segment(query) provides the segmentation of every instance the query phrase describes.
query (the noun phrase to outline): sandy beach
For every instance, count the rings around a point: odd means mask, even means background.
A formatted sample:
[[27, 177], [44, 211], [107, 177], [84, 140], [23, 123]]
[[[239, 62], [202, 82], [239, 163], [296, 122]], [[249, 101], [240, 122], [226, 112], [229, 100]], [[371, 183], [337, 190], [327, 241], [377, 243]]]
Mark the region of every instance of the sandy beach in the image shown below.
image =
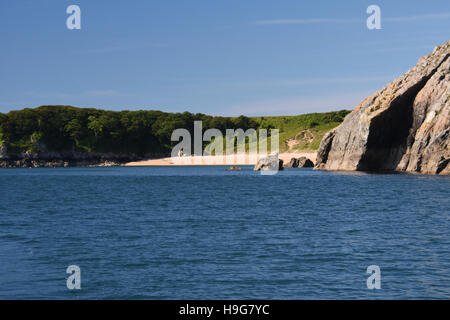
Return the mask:
[[[171, 157], [145, 160], [126, 163], [125, 166], [171, 166], [194, 165], [255, 165], [259, 159], [259, 155], [249, 154], [243, 155], [217, 156], [204, 156], [182, 157]], [[286, 163], [290, 161], [294, 157], [296, 158], [304, 156], [315, 162], [316, 158], [317, 152], [293, 152], [289, 153], [282, 153], [278, 156]]]

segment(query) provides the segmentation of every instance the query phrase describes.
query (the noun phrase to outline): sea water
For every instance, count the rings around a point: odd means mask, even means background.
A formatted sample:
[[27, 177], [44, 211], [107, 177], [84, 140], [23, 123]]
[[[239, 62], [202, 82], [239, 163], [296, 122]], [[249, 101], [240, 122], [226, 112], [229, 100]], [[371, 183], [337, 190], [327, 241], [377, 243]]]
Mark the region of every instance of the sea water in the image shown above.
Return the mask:
[[[7, 299], [311, 299], [383, 299], [450, 298], [450, 177], [403, 174], [337, 173], [305, 169], [287, 169], [275, 175], [261, 175], [248, 166], [241, 171], [226, 171], [220, 166], [184, 167], [140, 167], [0, 169], [0, 298]], [[369, 290], [367, 284], [367, 268], [372, 265], [380, 266], [381, 288]], [[69, 290], [67, 267], [73, 265], [80, 267], [80, 289]]]

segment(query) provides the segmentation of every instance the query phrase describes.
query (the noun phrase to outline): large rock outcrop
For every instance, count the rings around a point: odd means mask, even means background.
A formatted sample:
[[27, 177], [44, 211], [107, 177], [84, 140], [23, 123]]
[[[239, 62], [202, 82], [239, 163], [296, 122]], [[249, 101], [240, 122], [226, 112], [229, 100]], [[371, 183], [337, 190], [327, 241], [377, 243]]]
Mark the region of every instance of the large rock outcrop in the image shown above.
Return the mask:
[[450, 174], [450, 54], [450, 41], [445, 44], [435, 48], [432, 54], [421, 58], [416, 66], [406, 73], [360, 103], [353, 112], [349, 114], [341, 125], [325, 135], [319, 147], [315, 168], [326, 170], [394, 171], [415, 172], [429, 174]]

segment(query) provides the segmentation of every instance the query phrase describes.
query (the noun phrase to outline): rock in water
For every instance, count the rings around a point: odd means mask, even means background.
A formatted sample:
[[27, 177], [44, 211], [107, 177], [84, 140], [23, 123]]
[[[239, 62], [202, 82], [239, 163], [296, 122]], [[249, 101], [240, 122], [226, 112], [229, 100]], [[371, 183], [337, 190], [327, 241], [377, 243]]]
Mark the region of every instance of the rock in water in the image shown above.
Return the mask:
[[314, 163], [309, 159], [305, 157], [301, 157], [297, 158], [291, 158], [290, 162], [284, 166], [287, 168], [299, 168], [310, 167], [314, 167]]
[[309, 159], [305, 157], [301, 157], [299, 158], [298, 159], [299, 163], [298, 164], [298, 168], [314, 167], [314, 163]]
[[279, 159], [278, 154], [274, 154], [276, 155], [272, 155], [259, 159], [259, 160], [255, 166], [253, 171], [264, 171], [268, 170], [273, 171], [282, 170], [283, 168], [283, 160]]
[[298, 159], [293, 157], [294, 158], [291, 158], [290, 162], [285, 165], [283, 165], [287, 168], [298, 168], [299, 159], [298, 161]]
[[325, 135], [319, 147], [316, 163], [316, 169], [331, 170], [391, 171], [415, 172], [429, 174], [450, 174], [450, 150], [449, 146], [450, 134], [450, 41], [445, 44], [435, 48], [432, 54], [421, 58], [416, 66], [406, 73], [360, 103], [353, 112], [349, 114], [341, 125]]

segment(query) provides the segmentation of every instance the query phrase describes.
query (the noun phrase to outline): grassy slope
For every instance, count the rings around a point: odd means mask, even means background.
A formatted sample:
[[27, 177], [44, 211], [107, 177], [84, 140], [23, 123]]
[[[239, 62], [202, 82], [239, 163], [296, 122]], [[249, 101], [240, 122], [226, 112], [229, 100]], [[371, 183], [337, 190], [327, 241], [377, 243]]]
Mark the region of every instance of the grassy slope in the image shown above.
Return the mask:
[[291, 151], [299, 150], [306, 151], [313, 151], [317, 150], [322, 139], [325, 134], [326, 133], [340, 124], [344, 118], [350, 111], [342, 110], [342, 111], [323, 113], [316, 113], [293, 116], [254, 117], [252, 118], [265, 127], [270, 127], [280, 129], [280, 140], [279, 144], [280, 152], [285, 152], [289, 150], [286, 141], [290, 139], [296, 139], [295, 144], [291, 149]]

